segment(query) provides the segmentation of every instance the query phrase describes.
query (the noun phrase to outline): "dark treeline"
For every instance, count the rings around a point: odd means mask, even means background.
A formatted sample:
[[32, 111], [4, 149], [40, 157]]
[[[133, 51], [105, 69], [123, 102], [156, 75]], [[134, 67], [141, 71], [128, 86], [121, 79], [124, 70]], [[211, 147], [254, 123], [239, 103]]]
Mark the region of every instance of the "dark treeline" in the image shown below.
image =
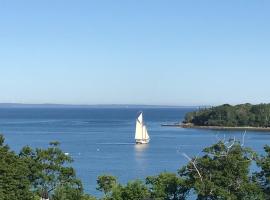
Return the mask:
[[[228, 141], [221, 141], [202, 150], [201, 156], [191, 158], [187, 155], [183, 154], [183, 159], [187, 159], [187, 165], [181, 168], [175, 173], [165, 172], [155, 176], [150, 176], [143, 180], [137, 180], [131, 181], [124, 185], [119, 183], [116, 177], [109, 175], [102, 175], [97, 178], [97, 190], [101, 191], [105, 194], [98, 199], [103, 200], [184, 200], [190, 197], [202, 200], [220, 200], [224, 199], [237, 200], [257, 200], [270, 199], [270, 146], [265, 146], [265, 155], [258, 155], [253, 151], [234, 140]], [[49, 148], [45, 149], [33, 149], [29, 147], [25, 147], [17, 154], [4, 144], [4, 139], [1, 135], [0, 140], [0, 200], [40, 200], [40, 198], [54, 200], [94, 200], [98, 198], [84, 194], [81, 182], [76, 176], [74, 169], [68, 165], [73, 160], [61, 151], [57, 142], [52, 142]], [[251, 165], [257, 165], [257, 171], [250, 171]]]
[[200, 126], [218, 126], [239, 127], [243, 126], [258, 127], [270, 127], [270, 104], [257, 104], [259, 105], [244, 104], [233, 106], [225, 104], [220, 106], [202, 109], [192, 112], [186, 114], [185, 118], [184, 123], [189, 123]]

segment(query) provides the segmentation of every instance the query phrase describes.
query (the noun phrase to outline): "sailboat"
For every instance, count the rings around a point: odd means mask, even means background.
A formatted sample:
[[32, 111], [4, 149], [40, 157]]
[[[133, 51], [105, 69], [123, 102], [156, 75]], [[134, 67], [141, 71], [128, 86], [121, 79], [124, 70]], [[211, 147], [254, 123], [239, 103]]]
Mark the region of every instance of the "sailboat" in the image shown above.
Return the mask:
[[136, 123], [135, 138], [136, 144], [145, 144], [149, 143], [150, 139], [146, 126], [144, 125], [143, 118], [143, 113], [141, 112], [136, 121]]

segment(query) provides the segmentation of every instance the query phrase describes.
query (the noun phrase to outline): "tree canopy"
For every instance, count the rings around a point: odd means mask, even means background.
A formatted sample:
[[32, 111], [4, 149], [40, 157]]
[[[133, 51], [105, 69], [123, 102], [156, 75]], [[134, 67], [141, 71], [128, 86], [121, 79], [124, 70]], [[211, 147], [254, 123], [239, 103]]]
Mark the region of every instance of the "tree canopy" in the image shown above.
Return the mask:
[[264, 199], [263, 193], [258, 184], [252, 181], [251, 177], [249, 176], [251, 164], [255, 157], [255, 152], [247, 148], [243, 148], [240, 143], [232, 140], [227, 144], [221, 141], [203, 150], [203, 156], [192, 158], [189, 163], [178, 171], [179, 175], [185, 180], [187, 185], [194, 189], [198, 196], [198, 199], [248, 199], [252, 200], [259, 199]]
[[31, 181], [26, 177], [28, 177], [30, 173], [26, 164], [23, 159], [20, 159], [20, 158], [15, 152], [11, 151], [9, 147], [8, 146], [4, 144], [4, 140], [3, 136], [0, 135], [0, 200], [31, 200], [34, 198], [34, 194], [30, 192], [31, 186]]
[[68, 156], [61, 150], [58, 142], [51, 142], [49, 148], [45, 149], [38, 148], [34, 149], [28, 146], [23, 147], [19, 154], [17, 154], [11, 150], [8, 146], [4, 144], [4, 137], [0, 134], [0, 200], [34, 200], [39, 199], [42, 197], [46, 199], [50, 197], [50, 200], [93, 200], [94, 198], [83, 193], [83, 189], [81, 181], [76, 177], [75, 170], [68, 164], [73, 160]]
[[97, 189], [105, 194], [99, 198], [84, 193], [81, 181], [76, 176], [75, 171], [69, 164], [72, 160], [69, 156], [65, 155], [60, 148], [59, 143], [54, 142], [46, 149], [24, 147], [18, 155], [12, 151], [8, 146], [4, 144], [4, 138], [0, 135], [0, 200], [38, 200], [42, 197], [52, 200], [162, 200], [183, 200], [191, 198], [201, 200], [236, 200], [240, 199], [251, 200], [259, 200], [270, 199], [270, 147], [266, 145], [264, 148], [265, 152], [263, 155], [258, 155], [253, 151], [234, 139], [227, 141], [220, 141], [210, 146], [203, 149], [199, 156], [190, 157], [183, 152], [183, 159], [187, 158], [187, 164], [179, 169], [177, 173], [169, 172], [164, 172], [154, 176], [149, 176], [144, 179], [138, 180], [132, 180], [125, 184], [119, 183], [116, 177], [109, 175], [102, 175], [97, 178]]
[[270, 127], [270, 104], [263, 104], [253, 105], [246, 103], [248, 104], [242, 104], [234, 106], [226, 104], [219, 106], [208, 108], [200, 109], [196, 111], [187, 113], [185, 117], [184, 123], [189, 123], [200, 126], [217, 126], [240, 127], [246, 126], [255, 127]]

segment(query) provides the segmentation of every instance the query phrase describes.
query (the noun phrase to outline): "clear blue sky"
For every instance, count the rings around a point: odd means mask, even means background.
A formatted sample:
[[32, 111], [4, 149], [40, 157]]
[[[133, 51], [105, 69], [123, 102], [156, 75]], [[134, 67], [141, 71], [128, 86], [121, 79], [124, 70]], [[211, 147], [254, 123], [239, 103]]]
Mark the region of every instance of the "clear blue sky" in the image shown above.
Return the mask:
[[0, 0], [0, 102], [33, 103], [105, 104], [155, 104], [178, 105], [193, 105], [249, 102], [253, 103], [270, 102], [270, 1], [262, 0], [233, 0], [219, 1], [213, 0], [181, 1], [135, 0], [131, 1], [75, 0], [42, 0], [38, 1], [20, 0]]

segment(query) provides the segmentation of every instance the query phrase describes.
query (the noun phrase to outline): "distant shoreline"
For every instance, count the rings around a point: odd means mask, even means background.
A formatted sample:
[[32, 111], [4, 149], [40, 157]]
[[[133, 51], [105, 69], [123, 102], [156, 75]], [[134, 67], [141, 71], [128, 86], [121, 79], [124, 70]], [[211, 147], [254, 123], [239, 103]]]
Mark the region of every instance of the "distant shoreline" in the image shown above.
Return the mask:
[[132, 108], [137, 109], [157, 108], [175, 108], [192, 109], [196, 109], [199, 107], [207, 107], [205, 106], [191, 106], [171, 105], [161, 105], [133, 104], [53, 104], [49, 103], [39, 104], [16, 103], [0, 103], [0, 108]]
[[244, 127], [234, 127], [218, 126], [201, 126], [190, 124], [179, 124], [175, 123], [177, 124], [162, 124], [162, 126], [167, 126], [178, 127], [185, 128], [200, 129], [217, 130], [241, 130], [246, 131], [244, 130], [251, 131], [263, 131], [270, 132], [270, 127], [248, 127], [250, 126]]

